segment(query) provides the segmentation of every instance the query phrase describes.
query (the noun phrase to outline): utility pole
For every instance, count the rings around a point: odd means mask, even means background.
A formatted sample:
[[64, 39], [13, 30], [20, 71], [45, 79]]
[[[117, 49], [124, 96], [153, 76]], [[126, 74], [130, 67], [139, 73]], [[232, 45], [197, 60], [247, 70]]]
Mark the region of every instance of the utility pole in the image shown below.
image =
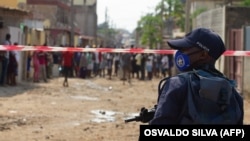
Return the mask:
[[74, 47], [74, 17], [73, 4], [74, 6], [73, 1], [75, 0], [71, 0], [70, 9], [70, 19], [71, 17], [70, 24], [71, 28], [70, 32], [71, 30], [70, 35], [70, 46], [73, 47]]
[[107, 36], [108, 26], [108, 17], [107, 12], [108, 10], [106, 6], [105, 13], [105, 28], [104, 26], [105, 30], [104, 28], [105, 33], [103, 34], [105, 34], [104, 41], [104, 46], [106, 47], [107, 46], [107, 42], [108, 34]]
[[[97, 25], [98, 21], [97, 20], [97, 16], [95, 20], [94, 33], [94, 43], [96, 48], [100, 46], [97, 44], [99, 44], [97, 40]], [[96, 0], [95, 5], [97, 8], [97, 2]]]
[[88, 35], [88, 30], [87, 32], [88, 28], [88, 7], [86, 3], [86, 0], [83, 1], [84, 11], [84, 35]]
[[160, 30], [161, 34], [161, 36], [162, 40], [160, 44], [160, 48], [162, 49], [164, 45], [164, 38], [165, 40], [164, 36], [164, 32], [165, 28], [164, 29], [165, 25], [164, 27], [165, 23], [165, 20], [163, 10], [164, 12], [164, 0], [162, 0], [161, 3], [161, 13], [160, 11], [161, 15], [161, 23], [162, 21], [160, 29], [161, 28]]
[[191, 4], [190, 0], [186, 0], [185, 9], [186, 13], [185, 22], [185, 31], [186, 33], [190, 32], [190, 12]]

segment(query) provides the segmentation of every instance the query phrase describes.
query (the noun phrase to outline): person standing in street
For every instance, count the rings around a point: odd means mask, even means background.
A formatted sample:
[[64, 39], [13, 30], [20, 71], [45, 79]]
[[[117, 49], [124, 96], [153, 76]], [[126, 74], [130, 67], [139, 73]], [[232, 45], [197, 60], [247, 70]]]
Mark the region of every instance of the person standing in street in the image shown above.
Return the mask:
[[35, 83], [39, 82], [40, 74], [40, 64], [38, 55], [38, 51], [36, 50], [35, 50], [32, 55], [32, 59], [33, 69], [33, 82]]
[[[161, 71], [163, 78], [165, 78], [169, 68], [169, 58], [167, 54], [164, 54], [161, 59]], [[169, 74], [168, 77], [170, 77]]]
[[63, 52], [62, 57], [62, 63], [64, 76], [64, 80], [63, 85], [64, 87], [68, 87], [69, 86], [68, 82], [68, 78], [71, 70], [73, 66], [73, 52], [68, 51], [64, 51], [66, 52]]
[[46, 65], [46, 52], [42, 50], [41, 49], [38, 53], [38, 57], [40, 65], [39, 63], [40, 68], [39, 66], [40, 70], [40, 73], [42, 77], [42, 80], [43, 78], [44, 82], [47, 82]]
[[120, 63], [122, 71], [122, 76], [121, 80], [123, 81], [123, 84], [125, 84], [126, 79], [130, 85], [131, 83], [131, 76], [130, 74], [132, 70], [132, 65], [131, 60], [132, 54], [130, 53], [123, 53], [121, 54]]
[[[2, 51], [1, 54], [2, 58], [1, 56], [2, 67], [0, 77], [0, 85], [5, 86], [7, 81], [6, 79], [7, 75], [7, 71], [9, 62], [9, 51]], [[5, 37], [4, 45], [12, 45], [11, 40], [11, 36], [8, 32]]]
[[18, 63], [16, 57], [16, 55], [14, 51], [10, 51], [9, 56], [9, 60], [7, 75], [7, 84], [11, 86], [15, 86], [16, 85], [16, 81], [17, 71]]

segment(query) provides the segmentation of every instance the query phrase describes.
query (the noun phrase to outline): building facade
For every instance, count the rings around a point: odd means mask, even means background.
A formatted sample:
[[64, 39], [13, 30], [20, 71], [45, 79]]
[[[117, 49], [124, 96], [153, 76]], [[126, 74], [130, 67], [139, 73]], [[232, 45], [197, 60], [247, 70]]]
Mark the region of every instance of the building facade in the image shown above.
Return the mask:
[[[0, 4], [0, 44], [4, 44], [3, 43], [5, 39], [5, 36], [8, 32], [11, 36], [11, 40], [12, 44], [16, 43], [20, 45], [20, 44], [24, 44], [24, 35], [22, 30], [20, 27], [20, 26], [23, 22], [23, 21], [29, 14], [29, 12], [21, 9], [17, 8], [17, 0], [9, 0], [7, 1], [2, 1]], [[18, 70], [17, 82], [19, 82], [23, 79], [23, 75], [25, 71], [24, 63], [23, 59], [22, 59], [25, 53], [23, 52], [16, 52], [16, 55], [18, 62], [19, 65]]]

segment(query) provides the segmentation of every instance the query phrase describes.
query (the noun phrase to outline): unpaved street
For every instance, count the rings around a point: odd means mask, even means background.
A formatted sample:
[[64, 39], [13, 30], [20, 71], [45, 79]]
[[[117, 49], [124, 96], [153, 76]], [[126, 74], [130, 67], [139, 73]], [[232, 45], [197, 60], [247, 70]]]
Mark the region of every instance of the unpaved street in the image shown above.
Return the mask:
[[[154, 79], [151, 81], [141, 81], [134, 79], [132, 81], [132, 86], [127, 83], [125, 85], [117, 78], [110, 80], [103, 78], [84, 79], [70, 78], [69, 81], [69, 87], [62, 87], [63, 78], [52, 78], [49, 83], [35, 83], [27, 82], [14, 87], [0, 87], [0, 140], [3, 141], [137, 141], [139, 133], [139, 126], [141, 123], [136, 122], [124, 123], [124, 118], [135, 116], [143, 106], [150, 108], [155, 104], [157, 96], [158, 83], [160, 79]], [[249, 108], [250, 104], [246, 100], [245, 117], [245, 123], [250, 124], [250, 112]]]

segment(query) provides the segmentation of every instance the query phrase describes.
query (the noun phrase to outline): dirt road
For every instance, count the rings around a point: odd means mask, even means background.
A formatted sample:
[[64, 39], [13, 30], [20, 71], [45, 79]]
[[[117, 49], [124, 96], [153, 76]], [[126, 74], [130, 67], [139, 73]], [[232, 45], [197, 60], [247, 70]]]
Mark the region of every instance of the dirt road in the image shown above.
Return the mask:
[[[123, 85], [121, 81], [117, 79], [109, 80], [103, 78], [83, 79], [69, 78], [69, 88], [62, 87], [63, 78], [52, 78], [49, 83], [28, 83], [19, 84], [15, 87], [0, 87], [0, 140], [9, 141], [137, 141], [139, 133], [139, 126], [141, 123], [136, 122], [124, 123], [124, 119], [137, 115], [141, 107], [151, 108], [155, 104], [157, 96], [157, 91], [159, 79], [154, 79], [151, 81], [141, 81], [133, 79], [132, 81], [132, 85], [127, 84]], [[246, 100], [245, 123], [250, 124], [250, 112], [249, 108], [250, 104]]]

